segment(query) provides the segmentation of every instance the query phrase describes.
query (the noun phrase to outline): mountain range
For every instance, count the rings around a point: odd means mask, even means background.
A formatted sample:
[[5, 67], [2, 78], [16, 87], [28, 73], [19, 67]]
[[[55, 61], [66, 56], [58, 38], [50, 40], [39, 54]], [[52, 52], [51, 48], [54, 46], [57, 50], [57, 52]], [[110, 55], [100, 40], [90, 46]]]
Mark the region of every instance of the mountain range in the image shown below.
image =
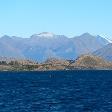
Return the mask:
[[88, 33], [85, 33], [79, 36], [78, 36], [71, 38], [66, 37], [68, 36], [60, 35], [56, 35], [52, 33], [46, 32], [41, 32], [43, 33], [33, 35], [29, 38], [24, 38], [13, 36], [9, 36], [5, 35], [0, 38], [0, 56], [19, 58], [23, 58], [30, 59], [41, 62], [42, 61], [46, 60], [48, 58], [54, 57], [56, 58], [72, 60], [75, 59], [81, 55], [86, 54], [92, 54], [100, 56], [105, 58], [108, 60], [112, 60], [112, 44], [106, 39], [98, 35], [99, 36], [94, 36]]

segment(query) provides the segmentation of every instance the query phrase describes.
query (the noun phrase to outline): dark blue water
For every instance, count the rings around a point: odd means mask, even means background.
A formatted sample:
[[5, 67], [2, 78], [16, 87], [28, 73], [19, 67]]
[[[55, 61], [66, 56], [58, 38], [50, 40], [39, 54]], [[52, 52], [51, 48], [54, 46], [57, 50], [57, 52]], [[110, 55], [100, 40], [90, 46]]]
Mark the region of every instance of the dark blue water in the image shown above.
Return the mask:
[[112, 112], [112, 71], [58, 71], [56, 72], [0, 72], [0, 112]]

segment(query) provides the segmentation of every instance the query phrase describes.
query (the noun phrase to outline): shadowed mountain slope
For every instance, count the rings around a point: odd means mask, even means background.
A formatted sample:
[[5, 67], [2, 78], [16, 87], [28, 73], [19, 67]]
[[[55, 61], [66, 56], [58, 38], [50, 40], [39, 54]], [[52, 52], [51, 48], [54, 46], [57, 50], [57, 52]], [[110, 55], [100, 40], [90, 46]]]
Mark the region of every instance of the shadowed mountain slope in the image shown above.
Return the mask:
[[112, 43], [110, 44], [109, 44], [100, 49], [96, 50], [98, 51], [93, 52], [93, 55], [99, 56], [104, 58], [105, 59], [109, 61], [112, 61]]

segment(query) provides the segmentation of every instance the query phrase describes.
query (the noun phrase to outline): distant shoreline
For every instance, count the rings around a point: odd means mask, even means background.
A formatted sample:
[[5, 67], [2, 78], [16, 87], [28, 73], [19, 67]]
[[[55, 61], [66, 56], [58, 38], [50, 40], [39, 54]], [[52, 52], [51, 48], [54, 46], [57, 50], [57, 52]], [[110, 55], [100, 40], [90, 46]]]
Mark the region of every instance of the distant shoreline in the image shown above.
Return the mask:
[[84, 70], [82, 71], [89, 70], [112, 70], [112, 62], [109, 62], [105, 60], [100, 57], [95, 56], [91, 55], [83, 55], [77, 58], [77, 59], [72, 61], [70, 60], [65, 60], [61, 59], [51, 58], [42, 63], [35, 62], [28, 60], [5, 60], [0, 61], [0, 71], [79, 71]]
[[79, 72], [80, 71], [85, 71], [83, 72], [88, 71], [112, 71], [112, 69], [79, 69], [81, 70], [75, 69], [77, 70], [49, 70], [39, 71], [41, 70], [37, 71], [27, 71], [29, 70], [24, 71], [20, 70], [22, 71], [15, 71], [17, 70], [13, 71], [15, 70], [10, 71], [9, 69], [9, 71], [7, 70], [0, 71], [0, 73], [3, 72], [71, 72], [75, 71]]

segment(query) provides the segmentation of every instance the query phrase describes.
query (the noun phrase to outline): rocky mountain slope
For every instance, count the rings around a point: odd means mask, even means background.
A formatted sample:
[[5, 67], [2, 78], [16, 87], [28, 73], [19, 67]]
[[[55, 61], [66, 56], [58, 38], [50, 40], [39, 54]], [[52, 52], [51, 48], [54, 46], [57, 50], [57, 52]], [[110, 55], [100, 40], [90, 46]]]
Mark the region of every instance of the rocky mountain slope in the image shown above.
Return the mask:
[[74, 63], [70, 64], [71, 68], [76, 69], [112, 69], [112, 62], [108, 62], [102, 58], [97, 56], [89, 55], [83, 55], [78, 58], [77, 59]]

